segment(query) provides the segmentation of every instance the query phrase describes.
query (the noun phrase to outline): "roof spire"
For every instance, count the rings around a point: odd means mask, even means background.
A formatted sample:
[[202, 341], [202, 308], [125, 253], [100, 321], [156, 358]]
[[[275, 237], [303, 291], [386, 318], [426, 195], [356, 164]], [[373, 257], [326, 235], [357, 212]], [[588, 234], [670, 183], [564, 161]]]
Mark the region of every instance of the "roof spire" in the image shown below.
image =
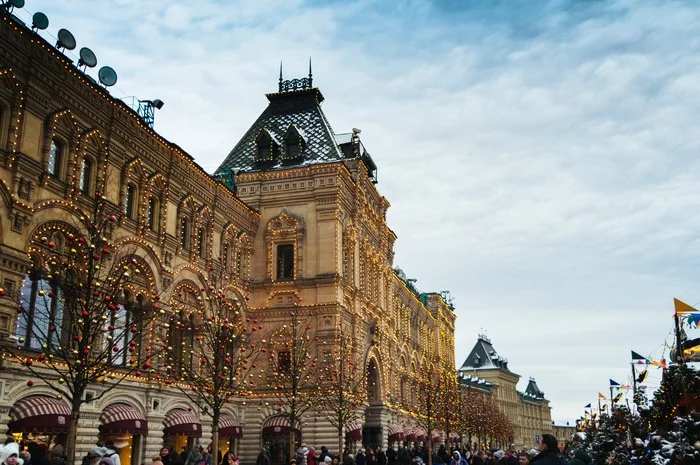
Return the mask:
[[283, 63], [281, 59], [280, 64], [279, 83], [279, 89], [280, 93], [282, 91], [283, 73]]
[[312, 66], [311, 57], [309, 57], [309, 76], [308, 74], [309, 82], [309, 87], [312, 87]]

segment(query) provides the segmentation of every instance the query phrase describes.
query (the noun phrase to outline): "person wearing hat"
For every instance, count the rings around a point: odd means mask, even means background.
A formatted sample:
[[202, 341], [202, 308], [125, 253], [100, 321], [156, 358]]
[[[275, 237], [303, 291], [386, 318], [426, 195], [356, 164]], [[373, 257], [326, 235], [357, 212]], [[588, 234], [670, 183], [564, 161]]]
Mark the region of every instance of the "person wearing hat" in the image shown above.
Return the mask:
[[332, 463], [332, 459], [330, 455], [326, 455], [323, 460], [324, 464], [328, 465]]
[[19, 444], [15, 442], [12, 442], [0, 447], [0, 465], [23, 465], [23, 460], [19, 456]]

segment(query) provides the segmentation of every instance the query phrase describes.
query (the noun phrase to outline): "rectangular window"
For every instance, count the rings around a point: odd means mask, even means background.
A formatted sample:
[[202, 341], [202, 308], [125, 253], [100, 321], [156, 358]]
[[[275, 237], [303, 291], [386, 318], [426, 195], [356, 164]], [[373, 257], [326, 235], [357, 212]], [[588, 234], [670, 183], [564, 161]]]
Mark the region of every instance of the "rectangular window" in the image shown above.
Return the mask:
[[277, 280], [294, 279], [294, 244], [284, 244], [277, 247]]
[[58, 177], [60, 173], [60, 169], [62, 154], [62, 147], [59, 143], [54, 140], [51, 141], [49, 156], [48, 167], [49, 173], [54, 176]]
[[79, 186], [80, 190], [87, 195], [89, 193], [91, 173], [92, 166], [91, 161], [87, 159], [83, 159], [81, 167], [80, 181]]
[[148, 200], [147, 221], [149, 229], [155, 231], [157, 230], [156, 225], [156, 210], [157, 205], [155, 197], [150, 196]]
[[288, 374], [291, 370], [291, 355], [289, 351], [278, 351], [278, 372], [284, 374]]

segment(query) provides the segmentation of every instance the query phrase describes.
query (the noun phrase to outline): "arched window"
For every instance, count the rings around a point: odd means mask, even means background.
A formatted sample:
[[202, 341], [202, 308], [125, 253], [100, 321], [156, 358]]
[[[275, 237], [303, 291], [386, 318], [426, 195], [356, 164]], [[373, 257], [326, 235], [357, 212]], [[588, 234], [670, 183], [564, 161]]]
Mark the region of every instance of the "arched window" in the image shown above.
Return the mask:
[[206, 247], [205, 243], [206, 237], [205, 231], [203, 227], [198, 228], [198, 238], [197, 236], [198, 244], [197, 243], [198, 251], [198, 256], [201, 258], [206, 258], [205, 255]]
[[15, 336], [24, 340], [24, 347], [37, 350], [41, 349], [43, 344], [55, 347], [59, 345], [63, 326], [63, 313], [64, 297], [56, 279], [47, 280], [46, 273], [42, 270], [33, 270], [26, 277], [23, 283], [21, 295], [21, 310]]
[[127, 217], [133, 219], [135, 216], [135, 204], [137, 200], [136, 197], [136, 188], [134, 184], [130, 183], [126, 187], [125, 206], [125, 213]]
[[148, 199], [147, 212], [147, 222], [148, 228], [154, 231], [158, 231], [158, 215], [159, 217], [158, 208], [158, 201], [155, 196], [151, 195]]
[[58, 140], [54, 138], [51, 142], [49, 153], [48, 168], [48, 172], [53, 176], [59, 178], [61, 175], [61, 167], [63, 159], [64, 153], [64, 145]]
[[86, 157], [82, 159], [81, 169], [79, 183], [79, 189], [85, 194], [90, 194], [90, 189], [93, 167], [92, 160]]
[[183, 217], [181, 220], [180, 235], [181, 235], [180, 239], [181, 245], [184, 250], [189, 250], [190, 244], [190, 223], [188, 217]]

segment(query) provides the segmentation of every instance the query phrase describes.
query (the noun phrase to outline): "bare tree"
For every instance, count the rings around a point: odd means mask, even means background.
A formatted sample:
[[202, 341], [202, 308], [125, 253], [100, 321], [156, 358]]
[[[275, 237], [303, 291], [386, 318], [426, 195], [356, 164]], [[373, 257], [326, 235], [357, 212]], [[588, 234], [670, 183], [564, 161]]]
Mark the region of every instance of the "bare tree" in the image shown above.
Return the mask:
[[366, 378], [362, 363], [357, 363], [351, 339], [340, 332], [334, 343], [333, 351], [327, 353], [328, 359], [324, 357], [321, 361], [322, 369], [318, 378], [321, 388], [321, 397], [319, 401], [319, 413], [325, 418], [337, 429], [339, 454], [343, 449], [343, 431], [349, 423], [359, 418], [359, 410], [367, 401], [367, 393]]
[[416, 395], [416, 402], [412, 405], [405, 406], [413, 414], [415, 423], [426, 431], [428, 451], [428, 465], [432, 465], [432, 431], [439, 426], [440, 404], [441, 395], [440, 392], [441, 388], [440, 384], [441, 370], [436, 360], [429, 362], [427, 366], [418, 373], [414, 381], [414, 387]]
[[270, 351], [270, 365], [268, 369], [268, 386], [276, 400], [277, 409], [287, 417], [290, 425], [289, 444], [289, 455], [293, 457], [296, 441], [296, 427], [305, 412], [316, 403], [319, 397], [319, 383], [316, 376], [318, 359], [313, 354], [317, 338], [311, 334], [312, 326], [308, 317], [301, 317], [297, 312], [291, 312], [289, 323], [282, 326], [269, 337]]
[[256, 385], [251, 375], [266, 340], [257, 337], [263, 327], [257, 320], [243, 315], [244, 300], [237, 292], [216, 287], [212, 284], [199, 289], [185, 286], [176, 289], [170, 301], [173, 314], [168, 325], [169, 331], [164, 341], [167, 345], [167, 369], [171, 383], [212, 417], [212, 450], [215, 455], [219, 445], [219, 424], [222, 408], [234, 397], [244, 396]]
[[[82, 213], [73, 225], [54, 223], [38, 230], [32, 238], [29, 253], [37, 262], [16, 294], [7, 294], [18, 303], [17, 347], [12, 350], [14, 356], [36, 377], [69, 403], [71, 412], [67, 426], [65, 453], [72, 460], [75, 456], [77, 429], [82, 403], [100, 399], [129, 375], [141, 375], [141, 369], [149, 372], [151, 359], [159, 349], [155, 340], [155, 321], [160, 312], [152, 277], [147, 270], [147, 265], [131, 251], [116, 250], [109, 238], [116, 226], [117, 216], [105, 214], [105, 203], [98, 191], [91, 212]], [[93, 397], [87, 399], [86, 391], [90, 385], [98, 382], [99, 387]], [[28, 387], [35, 383], [29, 379]]]

